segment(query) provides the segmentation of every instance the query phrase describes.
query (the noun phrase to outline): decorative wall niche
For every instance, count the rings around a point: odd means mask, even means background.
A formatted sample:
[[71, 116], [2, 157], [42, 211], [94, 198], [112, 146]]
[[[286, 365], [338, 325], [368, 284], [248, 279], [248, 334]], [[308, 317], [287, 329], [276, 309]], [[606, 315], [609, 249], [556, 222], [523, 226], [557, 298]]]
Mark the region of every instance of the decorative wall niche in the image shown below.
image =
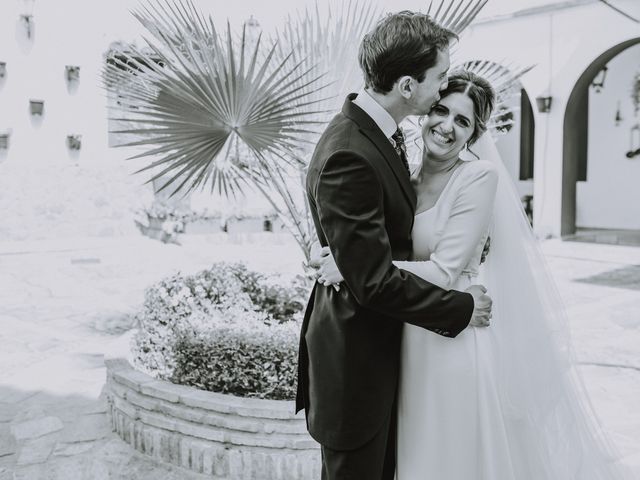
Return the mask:
[[1, 134], [0, 132], [0, 151], [4, 151], [8, 150], [9, 146], [10, 134], [6, 132], [2, 132]]
[[66, 74], [66, 78], [69, 83], [75, 82], [79, 81], [80, 70], [80, 66], [67, 65], [65, 68]]
[[37, 100], [31, 99], [30, 102], [30, 112], [32, 116], [42, 116], [44, 111], [44, 101], [42, 100]]
[[82, 135], [76, 134], [71, 134], [67, 136], [67, 146], [70, 150], [74, 151], [78, 151], [81, 149], [82, 143]]
[[27, 14], [20, 15], [20, 20], [25, 32], [27, 39], [31, 40], [34, 32], [34, 26], [33, 15]]
[[65, 78], [67, 90], [69, 94], [75, 94], [78, 89], [79, 85], [80, 73], [80, 67], [73, 65], [65, 65]]
[[35, 0], [20, 0], [23, 5], [22, 12], [20, 16], [20, 20], [22, 24], [28, 39], [32, 39], [34, 31], [34, 22], [33, 15]]

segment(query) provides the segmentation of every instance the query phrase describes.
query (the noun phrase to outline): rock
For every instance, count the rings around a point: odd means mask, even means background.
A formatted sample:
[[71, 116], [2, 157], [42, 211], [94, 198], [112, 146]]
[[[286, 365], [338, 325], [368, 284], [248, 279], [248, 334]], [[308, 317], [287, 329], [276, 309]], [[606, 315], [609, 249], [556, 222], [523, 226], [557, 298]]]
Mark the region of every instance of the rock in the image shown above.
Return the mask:
[[11, 434], [9, 429], [5, 427], [0, 427], [0, 458], [16, 453], [16, 443], [15, 438]]
[[86, 441], [88, 442], [66, 443], [59, 443], [53, 452], [53, 456], [70, 456], [79, 455], [88, 451], [92, 449], [95, 443], [92, 441]]
[[103, 438], [110, 434], [111, 430], [106, 414], [92, 414], [80, 417], [78, 420], [66, 427], [62, 434], [61, 441], [67, 443], [86, 442]]
[[39, 418], [45, 417], [46, 415], [44, 408], [40, 405], [31, 405], [26, 407], [24, 406], [15, 414], [12, 423], [16, 424]]
[[49, 438], [45, 439], [41, 439], [28, 442], [23, 445], [18, 456], [17, 465], [30, 465], [42, 463], [48, 459], [54, 448], [55, 444], [55, 440]]
[[17, 440], [23, 440], [36, 438], [61, 430], [64, 426], [61, 420], [57, 417], [48, 416], [50, 417], [43, 417], [12, 425], [11, 430]]

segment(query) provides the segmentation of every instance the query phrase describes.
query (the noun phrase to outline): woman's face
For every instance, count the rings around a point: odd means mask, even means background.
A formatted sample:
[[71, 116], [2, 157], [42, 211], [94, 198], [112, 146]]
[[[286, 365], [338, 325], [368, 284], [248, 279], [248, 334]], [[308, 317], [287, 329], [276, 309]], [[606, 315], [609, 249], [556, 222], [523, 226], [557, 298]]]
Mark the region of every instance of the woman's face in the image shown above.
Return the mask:
[[422, 130], [422, 136], [425, 147], [430, 157], [442, 159], [449, 159], [457, 156], [472, 135], [475, 127], [474, 106], [472, 100], [464, 93], [453, 93], [442, 98], [431, 110]]

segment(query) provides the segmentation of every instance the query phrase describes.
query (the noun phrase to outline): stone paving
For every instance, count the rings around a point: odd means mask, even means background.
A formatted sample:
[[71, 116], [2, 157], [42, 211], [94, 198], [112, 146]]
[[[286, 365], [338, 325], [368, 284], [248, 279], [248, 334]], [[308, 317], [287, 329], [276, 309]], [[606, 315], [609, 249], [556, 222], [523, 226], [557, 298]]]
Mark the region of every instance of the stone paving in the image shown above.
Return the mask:
[[[0, 480], [86, 480], [199, 479], [207, 477], [159, 464], [132, 449], [113, 434], [107, 424], [102, 389], [105, 380], [104, 357], [127, 352], [134, 311], [141, 305], [144, 287], [175, 271], [189, 272], [208, 267], [215, 260], [246, 260], [250, 266], [265, 271], [299, 272], [301, 258], [294, 243], [284, 235], [257, 234], [227, 237], [223, 235], [191, 235], [182, 239], [183, 246], [165, 245], [139, 236], [113, 239], [77, 239], [41, 242], [0, 243]], [[640, 409], [636, 406], [640, 393], [640, 291], [637, 287], [640, 274], [640, 248], [555, 241], [544, 242], [544, 250], [566, 304], [585, 383], [592, 397], [594, 407], [622, 455], [624, 461], [640, 478]]]

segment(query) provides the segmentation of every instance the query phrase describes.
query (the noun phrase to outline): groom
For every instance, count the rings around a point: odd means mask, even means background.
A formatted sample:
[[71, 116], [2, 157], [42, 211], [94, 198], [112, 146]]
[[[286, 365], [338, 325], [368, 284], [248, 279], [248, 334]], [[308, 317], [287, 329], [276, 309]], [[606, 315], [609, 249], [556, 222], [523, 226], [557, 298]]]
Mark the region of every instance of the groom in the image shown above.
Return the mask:
[[397, 125], [408, 115], [425, 115], [439, 98], [438, 92], [446, 86], [449, 63], [449, 43], [456, 35], [434, 23], [427, 15], [404, 11], [385, 17], [362, 41], [359, 52], [359, 62], [365, 77], [365, 91], [347, 96], [342, 111], [331, 122], [317, 144], [307, 175], [307, 194], [320, 245], [329, 246], [346, 285], [338, 291], [329, 286], [315, 285], [305, 314], [300, 341], [297, 410], [305, 409], [309, 432], [322, 446], [322, 479], [393, 480], [395, 468], [395, 403], [399, 371], [399, 354], [403, 322], [428, 329], [447, 337], [455, 337], [469, 325], [488, 326], [491, 301], [480, 286], [472, 286], [466, 292], [445, 291], [393, 265], [391, 260], [408, 260], [412, 251], [411, 235], [417, 199], [410, 183], [403, 136]]

